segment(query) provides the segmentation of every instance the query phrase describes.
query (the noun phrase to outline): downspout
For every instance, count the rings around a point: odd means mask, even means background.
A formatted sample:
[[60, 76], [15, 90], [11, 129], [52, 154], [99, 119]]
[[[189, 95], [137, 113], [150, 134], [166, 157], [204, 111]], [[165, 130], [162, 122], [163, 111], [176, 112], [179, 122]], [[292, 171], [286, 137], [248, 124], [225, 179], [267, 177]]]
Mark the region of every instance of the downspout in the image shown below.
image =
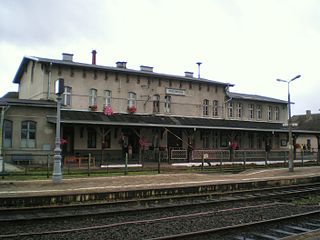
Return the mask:
[[47, 100], [50, 100], [50, 94], [51, 84], [52, 70], [52, 63], [51, 61], [49, 66], [48, 81], [48, 89], [47, 96]]
[[0, 173], [4, 173], [4, 161], [2, 152], [3, 140], [3, 130], [4, 120], [5, 108], [7, 107], [3, 106], [1, 108], [0, 126]]
[[233, 98], [228, 95], [229, 91], [229, 83], [228, 83], [225, 89], [226, 94], [229, 98], [228, 100], [224, 101], [224, 104], [223, 109], [224, 113], [223, 114], [225, 120], [227, 117], [227, 111], [225, 111], [227, 108], [227, 103], [231, 101], [232, 99]]

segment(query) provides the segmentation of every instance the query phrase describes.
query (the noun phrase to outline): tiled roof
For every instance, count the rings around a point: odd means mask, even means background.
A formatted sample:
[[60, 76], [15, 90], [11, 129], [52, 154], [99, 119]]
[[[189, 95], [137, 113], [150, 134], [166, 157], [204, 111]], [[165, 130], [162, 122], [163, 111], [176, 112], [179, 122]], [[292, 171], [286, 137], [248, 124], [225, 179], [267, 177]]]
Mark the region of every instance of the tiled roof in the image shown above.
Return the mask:
[[[205, 118], [180, 117], [172, 116], [145, 115], [135, 114], [124, 114], [116, 113], [110, 116], [107, 116], [100, 112], [79, 111], [67, 110], [63, 110], [61, 113], [61, 123], [88, 124], [95, 124], [119, 126], [130, 126], [153, 127], [199, 128], [208, 129], [221, 129], [263, 131], [280, 131], [285, 132], [288, 130], [280, 123], [254, 122], [234, 120], [213, 119]], [[48, 120], [54, 122], [54, 118]]]
[[294, 127], [294, 129], [298, 130], [302, 130], [319, 131], [320, 133], [320, 114], [312, 114], [308, 115], [296, 115], [292, 117], [292, 121], [293, 123], [297, 123], [297, 127]]

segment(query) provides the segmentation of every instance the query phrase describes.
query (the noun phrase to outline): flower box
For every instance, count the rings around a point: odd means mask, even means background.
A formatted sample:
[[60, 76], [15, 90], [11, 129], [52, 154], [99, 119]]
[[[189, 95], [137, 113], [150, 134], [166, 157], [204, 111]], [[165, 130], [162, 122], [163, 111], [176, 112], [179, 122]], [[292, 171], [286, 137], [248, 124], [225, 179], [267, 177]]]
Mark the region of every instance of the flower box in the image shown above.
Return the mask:
[[132, 114], [136, 112], [136, 110], [137, 110], [135, 106], [130, 106], [132, 107], [128, 107], [128, 112]]
[[91, 110], [92, 111], [97, 111], [97, 105], [91, 105], [93, 106], [89, 106], [89, 107]]

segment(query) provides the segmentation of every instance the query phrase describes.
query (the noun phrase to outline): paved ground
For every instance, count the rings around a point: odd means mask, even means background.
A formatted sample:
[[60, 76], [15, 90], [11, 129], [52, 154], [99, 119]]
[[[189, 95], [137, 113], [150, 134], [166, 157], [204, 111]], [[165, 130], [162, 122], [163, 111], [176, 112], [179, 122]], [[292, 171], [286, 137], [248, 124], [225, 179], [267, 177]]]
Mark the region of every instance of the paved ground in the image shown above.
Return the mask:
[[310, 176], [320, 176], [320, 167], [296, 167], [294, 172], [289, 172], [287, 168], [265, 169], [250, 170], [239, 174], [205, 174], [199, 173], [177, 174], [142, 175], [136, 176], [97, 177], [84, 178], [66, 179], [61, 182], [63, 183], [55, 184], [50, 180], [15, 181], [0, 180], [0, 196], [28, 196], [51, 195], [61, 194], [73, 192], [74, 193], [112, 191], [120, 191], [138, 189], [161, 188], [179, 186], [191, 186], [207, 184], [216, 184], [236, 182], [249, 182], [261, 180], [267, 180], [297, 178]]

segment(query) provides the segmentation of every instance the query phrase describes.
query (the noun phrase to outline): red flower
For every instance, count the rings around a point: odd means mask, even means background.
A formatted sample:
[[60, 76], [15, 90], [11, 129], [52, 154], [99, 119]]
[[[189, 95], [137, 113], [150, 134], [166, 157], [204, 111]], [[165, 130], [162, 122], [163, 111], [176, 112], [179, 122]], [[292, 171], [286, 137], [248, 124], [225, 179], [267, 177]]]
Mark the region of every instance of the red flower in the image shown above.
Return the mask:
[[135, 106], [130, 106], [132, 107], [128, 107], [128, 112], [131, 113], [135, 113], [137, 109], [136, 108]]
[[60, 145], [68, 144], [67, 143], [67, 141], [65, 139], [61, 138], [60, 141]]
[[108, 116], [112, 115], [113, 113], [111, 106], [106, 105], [105, 107], [104, 105], [103, 113]]

